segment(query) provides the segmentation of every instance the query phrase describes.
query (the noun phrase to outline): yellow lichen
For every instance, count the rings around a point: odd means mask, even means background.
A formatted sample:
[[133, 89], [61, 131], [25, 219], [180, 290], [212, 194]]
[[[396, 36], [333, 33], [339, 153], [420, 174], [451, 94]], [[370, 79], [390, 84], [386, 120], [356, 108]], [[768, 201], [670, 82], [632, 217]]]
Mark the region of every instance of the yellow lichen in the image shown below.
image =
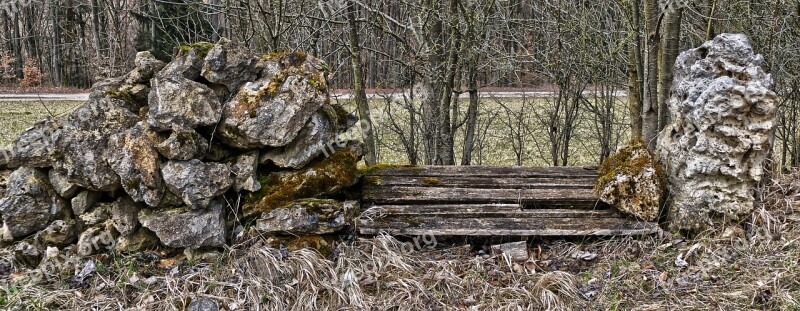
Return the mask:
[[198, 57], [204, 58], [208, 53], [214, 46], [214, 44], [209, 42], [197, 42], [192, 44], [182, 45], [177, 47], [178, 50], [177, 57], [181, 57], [193, 49], [198, 49]]

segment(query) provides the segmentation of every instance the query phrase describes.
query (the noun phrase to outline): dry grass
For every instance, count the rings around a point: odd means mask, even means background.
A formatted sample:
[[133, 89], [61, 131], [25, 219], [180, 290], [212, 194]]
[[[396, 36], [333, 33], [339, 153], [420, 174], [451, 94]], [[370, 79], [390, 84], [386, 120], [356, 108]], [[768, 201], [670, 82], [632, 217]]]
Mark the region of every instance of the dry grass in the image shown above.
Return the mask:
[[[686, 240], [671, 235], [577, 240], [556, 239], [531, 241], [531, 258], [526, 262], [512, 262], [504, 256], [481, 256], [476, 253], [487, 240], [442, 238], [435, 249], [424, 248], [409, 252], [400, 240], [387, 236], [337, 242], [333, 256], [326, 258], [310, 248], [291, 251], [266, 245], [264, 238], [256, 235], [226, 250], [213, 263], [195, 263], [154, 251], [135, 256], [101, 255], [86, 259], [97, 263], [98, 270], [82, 284], [71, 278], [82, 264], [63, 266], [47, 273], [47, 278], [33, 282], [31, 271], [13, 266], [0, 291], [0, 302], [8, 308], [102, 310], [115, 309], [182, 310], [195, 297], [209, 297], [231, 310], [603, 310], [797, 310], [800, 303], [800, 214], [800, 171], [783, 177], [759, 191], [763, 202], [750, 220], [746, 236], [721, 239], [702, 236]], [[597, 258], [588, 261], [571, 257], [577, 251], [597, 253]]]
[[13, 101], [0, 101], [0, 147], [5, 146], [13, 142], [20, 133], [35, 123], [43, 119], [52, 115], [61, 115], [73, 110], [83, 102], [69, 101], [57, 101], [35, 102]]

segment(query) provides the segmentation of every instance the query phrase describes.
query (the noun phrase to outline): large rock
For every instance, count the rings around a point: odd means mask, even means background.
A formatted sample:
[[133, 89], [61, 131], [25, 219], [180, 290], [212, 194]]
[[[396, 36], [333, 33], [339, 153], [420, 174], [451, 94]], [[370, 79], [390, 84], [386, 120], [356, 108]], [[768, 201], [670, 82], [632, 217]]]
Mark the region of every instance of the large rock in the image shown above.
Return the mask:
[[114, 135], [109, 139], [106, 157], [110, 166], [119, 177], [121, 185], [125, 191], [129, 195], [137, 202], [143, 202], [150, 206], [158, 206], [164, 194], [164, 188], [161, 175], [161, 162], [159, 154], [154, 145], [158, 140], [157, 134], [149, 130], [141, 121], [135, 127]]
[[302, 53], [290, 53], [265, 62], [265, 68], [258, 80], [244, 84], [224, 107], [222, 121], [218, 129], [218, 133], [223, 142], [231, 146], [244, 149], [270, 146], [275, 147], [283, 146], [291, 142], [298, 134], [315, 112], [329, 101], [323, 63], [317, 59]]
[[258, 74], [263, 68], [263, 64], [260, 63], [258, 58], [249, 50], [240, 46], [237, 42], [228, 42], [223, 40], [208, 51], [207, 57], [205, 57], [201, 75], [210, 82], [225, 85], [229, 92], [236, 92], [245, 82], [255, 80]]
[[668, 101], [672, 122], [661, 132], [658, 142], [658, 151], [667, 171], [672, 202], [669, 213], [672, 229], [696, 232], [711, 228], [719, 230], [737, 225], [753, 211], [754, 189], [763, 174], [763, 163], [769, 152], [774, 138], [775, 114], [777, 107], [776, 95], [772, 90], [772, 77], [762, 69], [763, 57], [754, 53], [746, 36], [739, 34], [721, 34], [711, 41], [705, 42], [702, 46], [681, 53], [677, 59], [672, 95]]
[[354, 185], [359, 179], [357, 164], [363, 154], [361, 146], [354, 145], [338, 151], [302, 170], [272, 173], [262, 180], [262, 188], [259, 192], [248, 194], [244, 199], [243, 210], [245, 216], [251, 216], [285, 206], [298, 199], [307, 198], [313, 198], [323, 195], [333, 194], [347, 187]]
[[53, 221], [64, 216], [66, 205], [49, 183], [46, 174], [39, 169], [29, 168], [19, 168], [9, 176], [7, 186], [6, 197], [0, 199], [0, 213], [3, 221], [2, 240], [11, 240], [27, 236], [45, 228]]
[[306, 125], [292, 142], [285, 146], [271, 149], [263, 153], [260, 160], [262, 163], [271, 162], [280, 167], [300, 169], [317, 157], [323, 154], [326, 148], [334, 142], [339, 130], [339, 123], [346, 123], [346, 120], [338, 120], [344, 117], [336, 114], [335, 109], [330, 106], [326, 106], [318, 112], [314, 114]]
[[193, 129], [198, 127], [214, 125], [220, 120], [221, 112], [221, 103], [216, 94], [206, 85], [180, 77], [172, 76], [161, 77], [160, 73], [151, 80], [152, 88], [149, 95], [148, 125], [156, 129], [161, 130], [178, 129], [182, 128]]
[[201, 209], [207, 207], [213, 198], [223, 194], [233, 185], [233, 180], [231, 177], [231, 172], [227, 165], [219, 163], [205, 163], [197, 159], [188, 161], [170, 161], [163, 167], [162, 172], [164, 180], [169, 190], [181, 197], [186, 205], [194, 209]]
[[2, 157], [8, 161], [4, 166], [9, 168], [30, 167], [44, 168], [52, 166], [54, 157], [57, 153], [54, 142], [60, 133], [63, 126], [63, 118], [48, 118], [36, 123], [31, 127], [25, 130], [10, 146], [10, 150], [6, 151]]
[[165, 67], [165, 63], [157, 59], [148, 51], [137, 52], [134, 61], [135, 68], [130, 72], [128, 74], [126, 78], [126, 83], [133, 85], [136, 84], [149, 84], [150, 79], [159, 71]]
[[181, 248], [218, 247], [225, 245], [226, 232], [223, 211], [224, 203], [220, 200], [216, 200], [205, 210], [193, 210], [185, 208], [179, 208], [160, 210], [155, 211], [146, 209], [140, 210], [139, 217], [142, 226], [154, 232], [161, 242], [170, 247]]
[[4, 170], [0, 170], [0, 199], [1, 199], [6, 196], [7, 187], [8, 183], [8, 180], [10, 176], [13, 171]]
[[208, 141], [194, 130], [180, 129], [172, 132], [169, 137], [157, 145], [156, 148], [166, 159], [184, 161], [194, 159], [201, 159], [205, 155], [209, 148]]
[[601, 200], [615, 207], [621, 211], [635, 216], [646, 221], [654, 221], [658, 219], [660, 212], [660, 203], [666, 189], [664, 178], [664, 172], [649, 151], [643, 141], [636, 140], [609, 157], [600, 167], [600, 176], [596, 188]]
[[278, 208], [262, 214], [261, 218], [257, 220], [256, 227], [257, 231], [272, 233], [288, 233], [297, 235], [312, 234], [328, 234], [341, 230], [352, 218], [354, 213], [358, 208], [358, 202], [354, 201], [349, 201], [341, 202], [333, 200], [307, 199], [303, 199], [294, 202], [284, 207]]
[[54, 221], [49, 225], [43, 231], [39, 232], [38, 237], [41, 242], [42, 243], [49, 246], [55, 246], [62, 247], [74, 243], [78, 235], [78, 227], [76, 221], [71, 219], [59, 220]]

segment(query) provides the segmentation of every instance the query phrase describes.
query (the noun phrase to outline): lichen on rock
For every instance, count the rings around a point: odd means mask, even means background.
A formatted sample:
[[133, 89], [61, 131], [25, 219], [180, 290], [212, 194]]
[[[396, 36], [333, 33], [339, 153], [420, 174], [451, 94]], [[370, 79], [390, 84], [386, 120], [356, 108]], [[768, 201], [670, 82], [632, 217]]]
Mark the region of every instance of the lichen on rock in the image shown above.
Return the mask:
[[640, 139], [636, 139], [613, 155], [606, 159], [599, 169], [599, 177], [595, 190], [599, 195], [601, 200], [626, 213], [646, 221], [654, 221], [658, 219], [661, 207], [660, 203], [666, 189], [664, 173], [662, 169], [648, 150], [644, 142]]
[[746, 36], [742, 34], [722, 34], [694, 49], [683, 52], [677, 58], [672, 93], [668, 101], [672, 122], [659, 134], [658, 149], [669, 179], [671, 202], [669, 212], [670, 224], [673, 229], [690, 232], [697, 232], [709, 229], [721, 232], [727, 227], [738, 226], [753, 210], [754, 188], [763, 175], [763, 163], [771, 149], [776, 122], [777, 96], [771, 89], [772, 78], [761, 66], [764, 61], [762, 56], [754, 53]]

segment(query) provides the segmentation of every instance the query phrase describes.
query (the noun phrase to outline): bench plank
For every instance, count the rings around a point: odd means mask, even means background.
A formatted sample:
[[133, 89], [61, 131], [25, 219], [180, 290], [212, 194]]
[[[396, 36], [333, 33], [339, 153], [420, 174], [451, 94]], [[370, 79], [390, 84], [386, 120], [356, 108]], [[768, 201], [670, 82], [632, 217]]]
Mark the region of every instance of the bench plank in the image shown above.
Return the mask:
[[514, 204], [441, 204], [437, 205], [377, 205], [370, 208], [363, 213], [364, 217], [393, 217], [403, 215], [420, 215], [446, 217], [483, 217], [546, 218], [621, 218], [625, 216], [613, 209], [600, 209], [596, 210], [574, 209], [523, 209], [520, 205]]
[[509, 188], [518, 189], [525, 188], [529, 189], [538, 188], [550, 188], [554, 189], [575, 188], [592, 189], [595, 185], [597, 177], [529, 177], [525, 178], [515, 177], [485, 177], [463, 176], [445, 176], [435, 177], [413, 176], [367, 176], [365, 179], [365, 187], [406, 186], [439, 187], [451, 187], [455, 188], [460, 187], [483, 188], [498, 189]]
[[370, 176], [428, 176], [432, 177], [443, 176], [449, 176], [462, 177], [466, 176], [479, 177], [592, 177], [597, 178], [598, 174], [596, 168], [582, 167], [534, 167], [512, 166], [404, 166], [402, 167], [389, 167], [369, 170], [365, 175]]
[[560, 206], [573, 206], [587, 208], [594, 207], [598, 201], [597, 196], [592, 189], [571, 188], [561, 189], [495, 189], [471, 188], [423, 187], [393, 186], [366, 188], [362, 194], [362, 200], [369, 202], [373, 202], [377, 204], [426, 203], [515, 203]]

